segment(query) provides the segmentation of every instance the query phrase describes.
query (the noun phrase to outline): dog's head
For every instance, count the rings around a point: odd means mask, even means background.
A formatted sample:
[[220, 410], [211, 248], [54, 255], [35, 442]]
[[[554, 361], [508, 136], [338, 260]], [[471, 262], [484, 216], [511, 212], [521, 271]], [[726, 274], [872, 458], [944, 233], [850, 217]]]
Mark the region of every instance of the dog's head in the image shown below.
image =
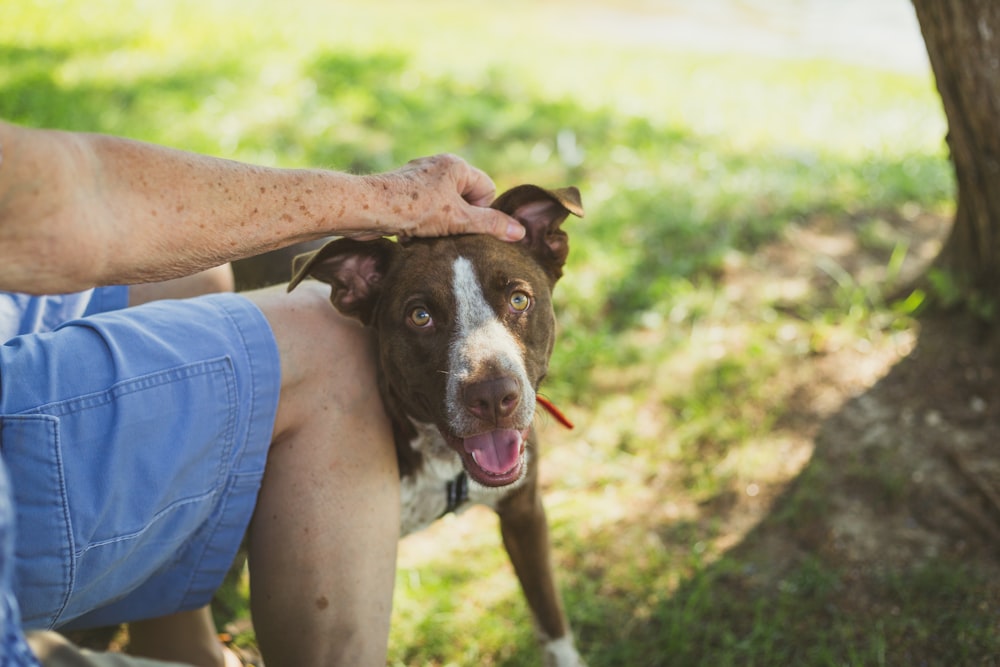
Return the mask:
[[359, 320], [376, 331], [383, 397], [390, 415], [435, 425], [447, 442], [459, 454], [470, 477], [484, 486], [502, 487], [520, 480], [525, 470], [525, 442], [534, 414], [537, 388], [546, 373], [554, 341], [555, 322], [550, 295], [568, 255], [568, 238], [560, 226], [569, 214], [584, 215], [577, 188], [549, 190], [525, 184], [505, 192], [491, 205], [519, 220], [528, 232], [520, 243], [507, 243], [489, 236], [473, 235], [409, 240], [400, 244], [383, 238], [374, 241], [334, 240], [315, 252], [296, 258], [290, 290], [308, 275], [331, 285], [331, 301], [338, 310]]

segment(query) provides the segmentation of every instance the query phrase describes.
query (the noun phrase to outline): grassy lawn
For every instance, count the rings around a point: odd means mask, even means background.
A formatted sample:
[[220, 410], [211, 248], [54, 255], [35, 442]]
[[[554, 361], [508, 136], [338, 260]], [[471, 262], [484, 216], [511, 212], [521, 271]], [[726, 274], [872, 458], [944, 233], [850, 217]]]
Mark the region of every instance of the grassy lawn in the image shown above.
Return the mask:
[[[164, 2], [21, 0], [0, 7], [0, 117], [30, 125], [108, 132], [262, 164], [380, 171], [432, 152], [455, 151], [491, 173], [501, 189], [524, 182], [581, 188], [587, 217], [567, 223], [573, 250], [556, 298], [561, 332], [545, 391], [578, 425], [574, 432], [545, 421], [543, 475], [561, 583], [578, 643], [591, 665], [901, 665], [922, 646], [947, 648], [923, 654], [924, 664], [953, 664], [1000, 653], [1000, 644], [977, 610], [978, 574], [934, 561], [904, 572], [865, 571], [864, 584], [881, 603], [861, 609], [842, 599], [851, 571], [807, 549], [761, 561], [746, 551], [761, 520], [782, 521], [803, 536], [825, 500], [810, 490], [818, 471], [806, 469], [816, 428], [848, 396], [866, 387], [913, 344], [918, 296], [896, 302], [887, 296], [931, 254], [952, 209], [953, 184], [944, 146], [945, 124], [930, 74], [906, 74], [823, 60], [788, 60], [683, 49], [613, 29], [617, 15], [663, 17], [643, 3], [409, 2], [214, 0]], [[402, 542], [390, 650], [391, 665], [539, 665], [529, 617], [489, 512], [473, 510]], [[228, 589], [230, 616], [246, 616], [244, 589]]]

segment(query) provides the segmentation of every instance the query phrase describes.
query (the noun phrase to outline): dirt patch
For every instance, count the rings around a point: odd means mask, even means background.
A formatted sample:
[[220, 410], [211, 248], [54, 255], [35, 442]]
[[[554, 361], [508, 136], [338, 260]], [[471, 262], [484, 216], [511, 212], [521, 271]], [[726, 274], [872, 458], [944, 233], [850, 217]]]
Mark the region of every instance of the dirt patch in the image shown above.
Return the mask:
[[851, 401], [824, 426], [816, 442], [816, 457], [833, 472], [830, 481], [839, 478], [840, 491], [832, 496], [829, 545], [842, 560], [879, 563], [891, 566], [946, 555], [981, 558], [993, 568], [1000, 543], [1000, 460], [997, 446], [1000, 441], [1000, 359], [997, 336], [979, 323], [957, 315], [924, 320], [916, 348], [871, 390]]
[[[985, 632], [970, 643], [979, 647], [1000, 634], [1000, 348], [998, 328], [957, 312], [922, 316], [917, 327], [895, 345], [875, 345], [870, 351], [847, 338], [817, 346], [811, 357], [781, 373], [790, 386], [788, 409], [776, 428], [811, 450], [809, 460], [785, 488], [777, 490], [760, 523], [736, 545], [733, 555], [741, 561], [759, 565], [740, 583], [747, 596], [769, 595], [786, 583], [788, 575], [813, 558], [836, 576], [835, 592], [828, 597], [831, 613], [856, 618], [859, 633], [870, 619], [913, 617], [895, 627], [934, 628], [934, 615], [966, 614]], [[756, 254], [754, 262], [766, 265], [773, 284], [782, 285], [789, 313], [815, 304], [816, 294], [832, 294], [845, 279], [868, 285], [886, 270], [888, 249], [858, 246], [857, 219], [815, 220], [790, 230], [783, 241]], [[892, 664], [961, 664], [962, 636], [925, 637], [896, 632], [886, 648]], [[914, 252], [895, 277], [900, 285], [920, 275], [939, 248], [948, 222], [923, 217], [906, 227]], [[897, 240], [908, 221], [891, 216], [876, 216]], [[938, 594], [937, 581], [949, 582], [949, 567], [968, 578]], [[745, 281], [748, 295], [756, 289], [752, 273], [731, 276]], [[745, 503], [732, 509], [735, 514], [762, 514]], [[994, 658], [982, 659], [976, 648], [974, 664], [998, 664]], [[928, 590], [899, 591], [900, 580], [908, 587], [926, 585]], [[832, 261], [844, 276], [825, 268]], [[910, 604], [919, 599], [919, 610], [904, 608]]]
[[[946, 554], [984, 557], [994, 566], [1000, 544], [1000, 335], [986, 324], [957, 312], [939, 313], [921, 319], [919, 329], [900, 337], [897, 344], [869, 349], [832, 340], [819, 348], [811, 361], [787, 372], [795, 389], [784, 423], [805, 435], [816, 426], [812, 464], [823, 468], [830, 494], [823, 545], [844, 561], [886, 564], [909, 563]], [[934, 216], [922, 215], [909, 219], [897, 214], [865, 216], [870, 227], [885, 226], [884, 238], [900, 238], [904, 228], [912, 250], [894, 276], [887, 276], [889, 246], [859, 247], [857, 229], [860, 218], [820, 220], [790, 230], [783, 241], [759, 255], [782, 275], [790, 293], [830, 293], [840, 279], [830, 265], [861, 286], [891, 279], [902, 285], [918, 277], [939, 250], [948, 222]], [[788, 298], [788, 309], [798, 308], [793, 296]], [[799, 290], [794, 280], [805, 281]]]

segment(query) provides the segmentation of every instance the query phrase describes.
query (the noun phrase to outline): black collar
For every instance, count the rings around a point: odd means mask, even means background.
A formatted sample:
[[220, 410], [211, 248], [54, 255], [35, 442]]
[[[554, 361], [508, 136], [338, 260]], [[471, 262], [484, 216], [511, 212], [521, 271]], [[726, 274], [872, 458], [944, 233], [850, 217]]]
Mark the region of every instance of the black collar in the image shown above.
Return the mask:
[[469, 500], [468, 491], [468, 476], [463, 469], [454, 479], [450, 480], [446, 483], [446, 493], [447, 505], [441, 516], [454, 512], [462, 505]]

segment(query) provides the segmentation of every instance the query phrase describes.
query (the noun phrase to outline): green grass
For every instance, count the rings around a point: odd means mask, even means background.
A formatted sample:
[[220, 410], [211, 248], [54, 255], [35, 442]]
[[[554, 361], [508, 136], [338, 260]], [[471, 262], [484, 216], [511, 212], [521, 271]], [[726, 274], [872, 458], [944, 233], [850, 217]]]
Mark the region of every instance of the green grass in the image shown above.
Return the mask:
[[[588, 216], [567, 223], [573, 245], [565, 279], [556, 292], [561, 335], [545, 391], [579, 423], [573, 434], [546, 425], [546, 488], [558, 569], [578, 641], [591, 665], [823, 665], [935, 664], [954, 664], [1000, 651], [978, 609], [976, 574], [933, 563], [915, 572], [863, 573], [874, 603], [859, 609], [841, 595], [846, 574], [817, 554], [791, 557], [779, 568], [727, 549], [748, 535], [726, 519], [725, 509], [743, 503], [750, 483], [777, 495], [802, 469], [786, 451], [797, 386], [789, 374], [825, 351], [848, 345], [885, 351], [913, 330], [912, 303], [892, 304], [886, 297], [914, 243], [906, 227], [885, 222], [951, 211], [953, 183], [944, 148], [944, 119], [929, 75], [906, 75], [832, 62], [775, 60], [757, 56], [697, 53], [638, 41], [587, 19], [598, 4], [559, 2], [343, 2], [26, 0], [0, 7], [0, 116], [29, 125], [115, 133], [226, 157], [277, 165], [377, 171], [438, 150], [460, 153], [493, 175], [502, 189], [521, 182], [580, 187]], [[477, 510], [402, 543], [390, 651], [391, 665], [538, 665], [531, 625], [490, 515]], [[824, 265], [830, 285], [796, 292], [779, 282], [770, 248], [827, 224], [849, 232], [875, 272], [851, 271], [832, 255]], [[772, 519], [803, 533], [824, 502], [810, 467]], [[245, 615], [246, 590], [227, 588], [229, 615]], [[887, 472], [881, 480], [890, 503], [900, 482]], [[939, 587], [944, 614], [931, 608]], [[865, 474], [883, 475], [877, 461]]]

